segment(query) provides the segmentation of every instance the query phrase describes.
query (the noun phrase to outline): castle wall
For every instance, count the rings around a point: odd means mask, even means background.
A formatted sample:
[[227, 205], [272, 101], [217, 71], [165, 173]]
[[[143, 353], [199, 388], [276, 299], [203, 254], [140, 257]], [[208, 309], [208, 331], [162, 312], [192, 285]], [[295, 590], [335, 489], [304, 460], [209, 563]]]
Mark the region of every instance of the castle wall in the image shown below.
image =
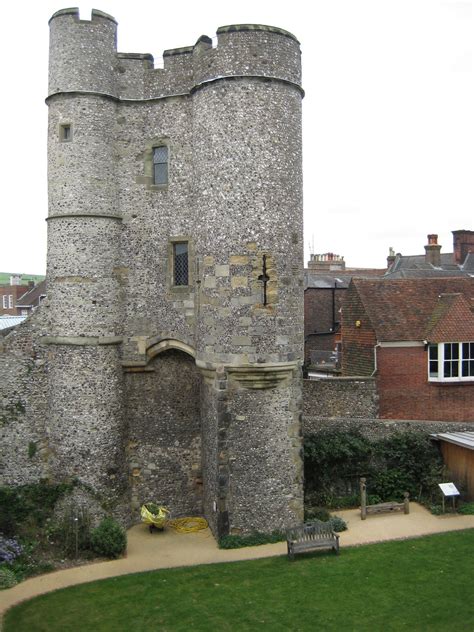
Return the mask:
[[378, 400], [376, 382], [374, 378], [365, 377], [361, 378], [337, 378], [309, 379], [303, 381], [303, 414], [306, 419], [319, 417], [326, 418], [378, 418]]
[[43, 304], [40, 309], [8, 335], [0, 340], [0, 485], [19, 485], [33, 482], [49, 477], [49, 443], [47, 431], [48, 418], [47, 409], [47, 357], [46, 348], [41, 346], [38, 341], [45, 325], [44, 319], [46, 309]]

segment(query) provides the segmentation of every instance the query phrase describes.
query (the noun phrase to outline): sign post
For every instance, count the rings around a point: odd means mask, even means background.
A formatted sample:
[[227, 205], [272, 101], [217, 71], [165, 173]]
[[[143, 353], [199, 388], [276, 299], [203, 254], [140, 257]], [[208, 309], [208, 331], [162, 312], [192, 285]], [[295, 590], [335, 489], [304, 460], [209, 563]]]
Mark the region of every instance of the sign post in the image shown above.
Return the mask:
[[455, 497], [461, 495], [452, 481], [448, 483], [444, 483], [438, 484], [441, 490], [442, 494], [442, 499], [443, 513], [445, 513], [445, 497], [452, 497], [452, 503], [453, 513], [455, 510]]

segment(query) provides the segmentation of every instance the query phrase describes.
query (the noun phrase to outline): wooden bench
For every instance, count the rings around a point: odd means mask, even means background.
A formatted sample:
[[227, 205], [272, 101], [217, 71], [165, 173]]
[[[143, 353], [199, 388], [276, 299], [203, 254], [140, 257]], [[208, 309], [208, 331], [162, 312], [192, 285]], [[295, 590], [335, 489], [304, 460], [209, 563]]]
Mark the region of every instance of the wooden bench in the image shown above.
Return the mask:
[[295, 553], [303, 552], [320, 548], [332, 548], [338, 555], [339, 551], [339, 535], [331, 527], [330, 523], [318, 521], [304, 524], [287, 530], [287, 546], [289, 559], [293, 561]]

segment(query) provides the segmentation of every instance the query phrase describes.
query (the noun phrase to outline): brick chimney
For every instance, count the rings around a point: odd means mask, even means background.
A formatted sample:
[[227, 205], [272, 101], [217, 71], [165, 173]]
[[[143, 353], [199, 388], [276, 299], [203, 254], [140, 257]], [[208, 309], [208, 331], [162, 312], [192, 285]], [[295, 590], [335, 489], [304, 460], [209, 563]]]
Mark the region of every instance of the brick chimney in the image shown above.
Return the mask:
[[465, 262], [466, 257], [469, 252], [474, 252], [474, 231], [466, 230], [458, 230], [456, 231], [452, 231], [453, 237], [453, 250], [454, 264], [461, 265]]
[[441, 263], [441, 245], [438, 245], [438, 234], [428, 234], [428, 245], [425, 246], [425, 262], [430, 264], [436, 267], [440, 267]]
[[392, 246], [389, 249], [389, 254], [387, 257], [387, 270], [389, 270], [395, 261], [396, 258], [395, 251]]

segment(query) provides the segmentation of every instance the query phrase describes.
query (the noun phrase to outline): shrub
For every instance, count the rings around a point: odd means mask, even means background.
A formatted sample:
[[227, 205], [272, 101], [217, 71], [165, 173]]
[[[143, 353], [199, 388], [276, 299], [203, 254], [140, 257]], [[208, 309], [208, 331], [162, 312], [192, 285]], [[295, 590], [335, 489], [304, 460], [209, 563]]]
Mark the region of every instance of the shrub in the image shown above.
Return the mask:
[[474, 502], [469, 502], [471, 503], [466, 503], [459, 507], [458, 509], [458, 513], [466, 515], [474, 515]]
[[0, 589], [7, 589], [15, 586], [18, 582], [14, 572], [11, 569], [4, 566], [0, 566]]
[[37, 529], [43, 526], [51, 514], [58, 499], [73, 489], [73, 484], [62, 483], [57, 485], [41, 482], [37, 484], [31, 484], [14, 487], [0, 487], [0, 532], [10, 536], [27, 533], [36, 536]]
[[115, 520], [110, 517], [105, 517], [96, 529], [91, 532], [91, 545], [94, 552], [101, 556], [112, 558], [116, 558], [125, 552], [127, 544], [126, 532]]
[[329, 505], [335, 496], [354, 494], [358, 487], [358, 478], [369, 471], [373, 452], [373, 446], [361, 433], [353, 431], [323, 431], [305, 438], [304, 447], [304, 467], [305, 479], [308, 491], [319, 493], [319, 501], [313, 504]]
[[91, 520], [88, 508], [72, 505], [65, 507], [62, 516], [56, 524], [49, 526], [48, 531], [48, 539], [51, 544], [59, 545], [65, 555], [70, 556], [77, 556], [79, 551], [86, 551], [90, 549], [91, 543]]
[[219, 548], [224, 549], [231, 549], [279, 542], [286, 539], [286, 535], [280, 531], [274, 531], [268, 534], [267, 533], [255, 532], [245, 535], [232, 535], [222, 536], [219, 540]]
[[330, 516], [329, 510], [323, 507], [310, 507], [305, 510], [305, 521], [320, 520], [325, 522], [329, 520]]
[[344, 519], [338, 516], [331, 516], [328, 521], [331, 525], [332, 528], [334, 532], [339, 532], [347, 530], [347, 524]]
[[438, 496], [437, 483], [441, 481], [442, 459], [439, 451], [425, 434], [413, 432], [399, 432], [385, 439], [372, 442], [360, 433], [353, 431], [325, 431], [306, 437], [304, 447], [305, 465], [305, 502], [308, 507], [322, 505], [335, 508], [356, 507], [360, 505], [359, 488], [359, 479], [363, 476], [367, 478], [367, 490], [369, 495], [368, 504], [391, 500], [402, 500], [404, 492], [408, 491], [412, 499], [424, 497], [429, 503]]

